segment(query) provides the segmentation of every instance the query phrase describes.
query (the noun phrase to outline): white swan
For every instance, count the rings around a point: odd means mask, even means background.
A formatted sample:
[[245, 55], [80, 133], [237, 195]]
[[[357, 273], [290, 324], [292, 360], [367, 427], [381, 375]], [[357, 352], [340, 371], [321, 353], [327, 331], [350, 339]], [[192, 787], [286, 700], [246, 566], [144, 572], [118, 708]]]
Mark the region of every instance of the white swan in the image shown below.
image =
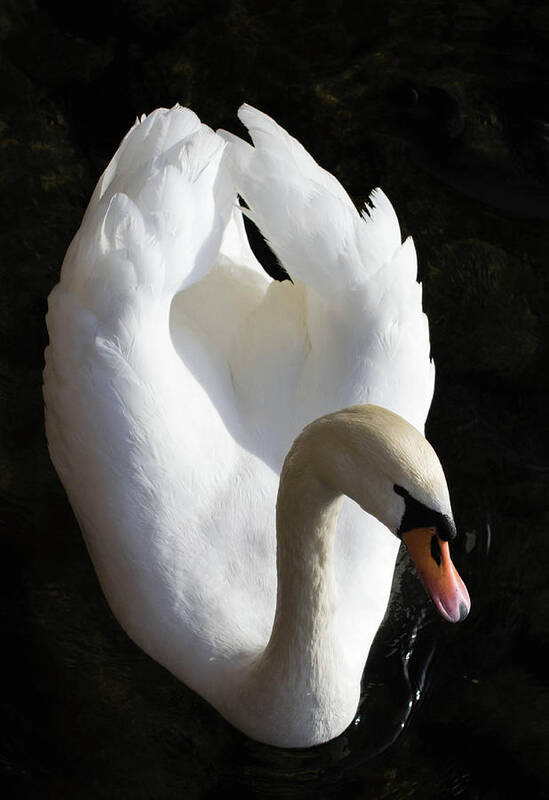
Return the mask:
[[[266, 115], [244, 105], [239, 113], [255, 145], [209, 129], [188, 108], [159, 109], [133, 126], [100, 180], [64, 262], [60, 282], [50, 294], [44, 387], [47, 433], [52, 460], [67, 491], [110, 606], [125, 630], [138, 645], [209, 701], [233, 724], [257, 740], [281, 746], [308, 746], [334, 738], [354, 719], [367, 654], [386, 607], [401, 534], [443, 616], [457, 622], [470, 608], [467, 592], [450, 561], [447, 541], [454, 531], [447, 487], [439, 460], [421, 433], [431, 399], [434, 375], [412, 241], [401, 242], [397, 217], [380, 189], [360, 216], [337, 180], [318, 166], [300, 145]], [[271, 282], [249, 249], [237, 200], [237, 192], [294, 282]]]

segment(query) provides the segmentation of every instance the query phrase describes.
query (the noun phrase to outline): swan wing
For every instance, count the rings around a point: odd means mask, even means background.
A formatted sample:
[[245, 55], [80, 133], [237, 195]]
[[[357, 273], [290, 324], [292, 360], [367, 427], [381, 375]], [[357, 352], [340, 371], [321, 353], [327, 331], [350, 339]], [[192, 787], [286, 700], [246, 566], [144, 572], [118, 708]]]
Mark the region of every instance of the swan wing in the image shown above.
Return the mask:
[[[346, 192], [336, 178], [318, 165], [303, 146], [267, 115], [247, 105], [242, 105], [238, 116], [248, 129], [254, 147], [234, 136], [221, 132], [230, 143], [232, 160], [236, 167], [238, 189], [250, 207], [249, 216], [259, 227], [272, 249], [293, 278], [297, 278], [329, 298], [338, 286], [353, 287], [362, 283], [392, 257], [401, 244], [398, 220], [390, 203], [380, 190], [374, 193], [374, 206], [360, 215]], [[365, 220], [374, 224], [368, 226]]]
[[66, 255], [59, 283], [50, 295], [47, 321], [50, 339], [44, 375], [47, 435], [51, 457], [70, 498], [109, 604], [126, 631], [142, 648], [207, 697], [224, 659], [267, 638], [274, 602], [274, 503], [277, 475], [240, 447], [230, 429], [235, 417], [229, 366], [195, 331], [192, 320], [179, 316], [177, 330], [182, 352], [174, 343], [170, 314], [175, 293], [201, 283], [218, 256], [223, 234], [234, 208], [235, 189], [223, 162], [226, 143], [187, 109], [160, 110], [141, 120], [127, 135], [98, 184], [81, 225]]
[[[374, 190], [364, 211], [360, 214], [337, 179], [321, 168], [300, 144], [267, 115], [244, 104], [238, 114], [249, 131], [253, 145], [221, 131], [229, 146], [229, 158], [237, 189], [250, 208], [244, 212], [252, 218], [295, 283], [272, 284], [243, 329], [240, 348], [235, 348], [232, 365], [247, 408], [247, 420], [254, 421], [259, 408], [268, 408], [274, 437], [280, 444], [279, 460], [303, 425], [322, 414], [353, 403], [375, 403], [396, 411], [422, 430], [432, 396], [435, 370], [431, 361], [427, 318], [423, 315], [415, 249], [410, 237], [402, 244], [398, 220], [390, 201], [380, 189]], [[264, 428], [261, 420], [256, 420], [256, 429]]]

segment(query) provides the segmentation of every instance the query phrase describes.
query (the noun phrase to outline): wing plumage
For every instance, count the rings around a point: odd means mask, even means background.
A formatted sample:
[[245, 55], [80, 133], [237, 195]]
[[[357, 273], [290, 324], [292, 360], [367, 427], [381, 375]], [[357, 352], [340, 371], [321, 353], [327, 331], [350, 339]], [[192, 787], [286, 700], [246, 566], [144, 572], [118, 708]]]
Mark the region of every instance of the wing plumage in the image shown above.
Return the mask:
[[230, 143], [238, 190], [251, 208], [249, 214], [256, 223], [281, 262], [291, 274], [326, 297], [331, 297], [339, 284], [352, 289], [359, 286], [380, 267], [392, 258], [401, 243], [398, 220], [390, 203], [379, 189], [372, 194], [372, 207], [360, 215], [346, 192], [336, 178], [319, 166], [301, 145], [268, 116], [244, 104], [239, 112], [240, 119], [248, 129], [255, 147], [224, 133]]
[[[234, 356], [239, 386], [246, 386], [244, 402], [248, 419], [254, 419], [254, 410], [266, 403], [271, 421], [284, 414], [288, 436], [281, 441], [283, 452], [307, 420], [350, 403], [377, 403], [397, 412], [422, 430], [432, 396], [435, 372], [430, 360], [428, 326], [422, 310], [415, 251], [411, 238], [402, 244], [398, 219], [390, 202], [380, 189], [373, 190], [369, 203], [360, 215], [338, 180], [319, 166], [300, 144], [268, 116], [244, 104], [238, 114], [252, 137], [253, 146], [233, 135], [222, 132], [229, 144], [229, 159], [237, 190], [250, 208], [245, 212], [254, 220], [284, 267], [301, 287], [271, 286], [253, 319], [256, 357], [248, 345]], [[300, 291], [302, 295], [294, 313], [293, 353], [281, 326], [280, 343], [289, 366], [299, 360], [299, 380], [291, 380], [291, 392], [283, 392], [283, 412], [280, 408], [280, 389], [275, 389], [276, 402], [270, 402], [266, 382], [280, 386], [286, 377], [274, 367], [279, 359], [276, 339], [272, 342], [272, 330], [266, 330], [262, 318], [283, 315]], [[260, 383], [264, 392], [248, 387], [247, 375], [255, 386]], [[241, 339], [249, 341], [249, 329]]]

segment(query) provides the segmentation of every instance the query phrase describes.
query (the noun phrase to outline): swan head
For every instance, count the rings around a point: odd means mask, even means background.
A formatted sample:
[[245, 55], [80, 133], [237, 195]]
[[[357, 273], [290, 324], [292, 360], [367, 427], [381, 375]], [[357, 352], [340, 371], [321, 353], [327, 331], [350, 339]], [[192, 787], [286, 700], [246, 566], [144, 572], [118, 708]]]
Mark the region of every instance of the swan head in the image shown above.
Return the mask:
[[449, 622], [465, 620], [470, 608], [469, 594], [450, 558], [449, 543], [456, 535], [448, 488], [441, 464], [432, 446], [416, 428], [397, 414], [379, 406], [363, 405], [348, 408], [317, 420], [323, 429], [322, 446], [314, 455], [319, 476], [335, 490], [344, 493], [377, 518], [406, 545], [422, 581], [440, 614]]

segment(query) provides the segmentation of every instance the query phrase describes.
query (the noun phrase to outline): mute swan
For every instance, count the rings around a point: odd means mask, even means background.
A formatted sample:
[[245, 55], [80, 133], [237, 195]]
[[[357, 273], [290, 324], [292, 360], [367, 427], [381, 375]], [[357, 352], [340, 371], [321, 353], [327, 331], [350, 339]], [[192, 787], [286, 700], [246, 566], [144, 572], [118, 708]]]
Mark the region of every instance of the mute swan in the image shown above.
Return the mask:
[[[434, 375], [412, 240], [402, 243], [397, 218], [389, 201], [378, 188], [361, 216], [337, 180], [318, 166], [301, 145], [266, 115], [244, 104], [239, 113], [254, 143], [205, 127], [189, 108], [159, 109], [135, 122], [99, 181], [50, 297], [44, 390], [47, 434], [52, 460], [67, 492], [108, 602], [127, 633], [144, 650], [210, 702], [227, 720], [256, 740], [280, 746], [306, 747], [334, 738], [350, 724], [358, 705], [361, 676], [370, 645], [386, 610], [399, 540], [402, 536], [436, 605], [447, 620], [458, 621], [469, 611], [469, 596], [450, 559], [447, 542], [455, 533], [447, 487], [440, 463], [421, 432], [431, 400]], [[294, 281], [272, 282], [260, 267], [247, 242], [237, 195], [245, 199], [250, 215]]]

